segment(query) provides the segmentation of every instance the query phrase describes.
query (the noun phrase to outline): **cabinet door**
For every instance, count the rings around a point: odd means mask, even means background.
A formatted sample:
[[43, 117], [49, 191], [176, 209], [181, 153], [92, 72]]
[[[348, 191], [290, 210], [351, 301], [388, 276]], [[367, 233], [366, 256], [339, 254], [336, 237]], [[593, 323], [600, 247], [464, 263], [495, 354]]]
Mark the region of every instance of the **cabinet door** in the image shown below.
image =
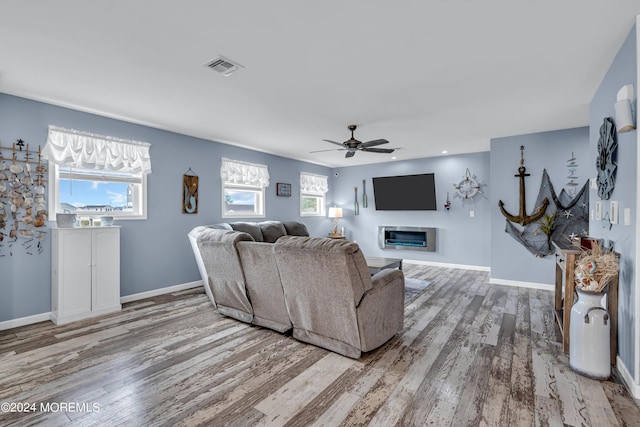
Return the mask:
[[59, 232], [58, 251], [60, 255], [57, 260], [58, 276], [58, 305], [57, 309], [59, 317], [66, 317], [91, 312], [92, 278], [91, 234], [83, 230], [68, 229]]
[[92, 229], [93, 239], [92, 238], [93, 271], [92, 308], [94, 311], [103, 310], [112, 310], [120, 307], [120, 247], [119, 228], [96, 228]]

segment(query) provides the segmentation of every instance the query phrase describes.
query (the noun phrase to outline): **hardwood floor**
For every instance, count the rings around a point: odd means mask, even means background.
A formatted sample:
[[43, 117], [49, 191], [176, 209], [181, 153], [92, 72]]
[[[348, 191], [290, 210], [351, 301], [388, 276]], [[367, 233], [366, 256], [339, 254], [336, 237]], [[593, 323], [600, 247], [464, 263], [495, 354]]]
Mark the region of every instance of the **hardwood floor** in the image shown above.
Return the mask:
[[223, 317], [214, 310], [201, 288], [125, 304], [122, 312], [64, 326], [47, 322], [0, 332], [0, 402], [9, 402], [15, 410], [29, 403], [28, 412], [0, 412], [0, 425], [104, 425], [151, 426], [160, 425], [309, 426], [367, 425], [492, 426], [639, 426], [640, 410], [623, 385], [615, 381], [599, 382], [577, 375], [569, 368], [568, 357], [561, 352], [558, 333], [552, 317], [552, 292], [487, 284], [488, 273], [404, 264], [405, 275], [434, 281], [426, 291], [406, 306], [405, 329], [384, 346], [356, 361], [297, 341], [291, 337]]

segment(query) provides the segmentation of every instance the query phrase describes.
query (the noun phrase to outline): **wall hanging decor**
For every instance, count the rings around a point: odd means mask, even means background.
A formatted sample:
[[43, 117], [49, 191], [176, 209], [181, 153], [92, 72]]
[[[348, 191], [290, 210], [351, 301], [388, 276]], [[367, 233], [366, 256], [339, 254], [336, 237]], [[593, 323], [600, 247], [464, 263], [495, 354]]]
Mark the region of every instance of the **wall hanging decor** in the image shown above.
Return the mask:
[[[454, 197], [460, 198], [462, 201], [472, 199], [478, 194], [481, 193], [481, 186], [483, 183], [479, 181], [476, 175], [471, 173], [467, 167], [465, 174], [462, 176], [462, 180], [458, 182], [453, 184], [455, 190], [454, 193]], [[447, 194], [447, 201], [448, 199], [448, 192]]]
[[367, 208], [368, 206], [368, 200], [366, 192], [366, 180], [363, 179], [362, 182], [363, 187], [362, 192], [363, 192], [362, 199], [362, 204], [363, 208]]
[[576, 192], [576, 188], [579, 184], [575, 181], [579, 178], [576, 174], [577, 168], [578, 167], [577, 160], [572, 152], [570, 157], [567, 161], [567, 179], [569, 180], [565, 186], [567, 192], [571, 197], [575, 196]]
[[13, 255], [16, 247], [21, 245], [28, 255], [39, 254], [43, 252], [42, 242], [45, 237], [44, 227], [48, 216], [46, 208], [45, 190], [47, 163], [42, 159], [40, 145], [36, 151], [32, 151], [22, 139], [18, 139], [11, 147], [0, 146], [0, 256]]
[[183, 175], [183, 194], [182, 213], [187, 214], [198, 214], [198, 190], [199, 178], [190, 167], [187, 172]]
[[526, 169], [524, 165], [524, 146], [520, 146], [521, 156], [520, 165], [518, 169], [518, 174], [514, 176], [520, 179], [520, 192], [519, 215], [516, 216], [508, 213], [504, 207], [504, 203], [500, 200], [499, 203], [499, 207], [502, 213], [507, 219], [507, 220], [524, 226], [540, 219], [544, 215], [549, 203], [547, 198], [543, 199], [541, 202], [536, 204], [535, 212], [531, 215], [526, 215], [525, 177], [530, 176], [531, 175], [526, 173]]
[[505, 231], [536, 257], [542, 257], [552, 254], [553, 250], [550, 246], [550, 242], [554, 240], [573, 240], [577, 236], [588, 236], [588, 215], [589, 201], [588, 180], [574, 198], [570, 197], [564, 188], [557, 195], [545, 168], [544, 170], [535, 206], [542, 206], [544, 200], [551, 200], [541, 217], [534, 222], [528, 223], [520, 229], [507, 219]]
[[354, 187], [355, 200], [354, 207], [354, 215], [359, 215], [359, 205], [358, 198], [357, 187]]
[[276, 194], [277, 196], [290, 197], [291, 195], [291, 184], [289, 183], [276, 183]]
[[598, 153], [596, 160], [597, 175], [598, 195], [602, 200], [607, 200], [610, 198], [615, 186], [615, 174], [617, 166], [614, 162], [614, 158], [617, 145], [615, 131], [615, 127], [613, 121], [610, 117], [605, 117], [599, 131], [600, 135], [597, 146]]

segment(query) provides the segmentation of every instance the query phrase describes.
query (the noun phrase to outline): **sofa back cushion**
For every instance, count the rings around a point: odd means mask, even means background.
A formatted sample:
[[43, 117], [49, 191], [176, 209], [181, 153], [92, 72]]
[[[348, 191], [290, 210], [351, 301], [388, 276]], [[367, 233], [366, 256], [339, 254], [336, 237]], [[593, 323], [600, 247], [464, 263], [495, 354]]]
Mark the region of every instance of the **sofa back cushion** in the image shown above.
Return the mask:
[[260, 228], [262, 233], [263, 241], [267, 243], [274, 243], [281, 237], [287, 235], [287, 232], [282, 222], [278, 221], [265, 221], [257, 224]]
[[310, 236], [309, 231], [307, 227], [304, 223], [300, 222], [292, 221], [287, 222], [282, 223], [286, 231], [286, 235], [299, 236]]
[[254, 241], [259, 242], [264, 242], [262, 231], [260, 227], [257, 223], [253, 222], [232, 222], [234, 223], [229, 223], [230, 227], [234, 230], [242, 232], [247, 233], [252, 237]]

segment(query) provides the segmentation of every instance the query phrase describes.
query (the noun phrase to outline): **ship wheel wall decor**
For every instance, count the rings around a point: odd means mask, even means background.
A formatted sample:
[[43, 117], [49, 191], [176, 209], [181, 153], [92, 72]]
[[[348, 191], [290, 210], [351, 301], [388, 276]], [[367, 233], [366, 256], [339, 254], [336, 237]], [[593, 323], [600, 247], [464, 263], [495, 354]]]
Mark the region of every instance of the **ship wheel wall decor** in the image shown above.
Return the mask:
[[615, 188], [615, 174], [617, 166], [614, 162], [614, 158], [617, 145], [615, 134], [615, 126], [611, 117], [605, 117], [600, 128], [600, 137], [597, 146], [598, 153], [596, 161], [597, 175], [598, 196], [603, 200], [608, 200]]
[[536, 206], [535, 211], [532, 215], [526, 215], [525, 177], [530, 176], [531, 175], [526, 173], [526, 169], [524, 165], [524, 146], [520, 146], [521, 156], [520, 165], [518, 169], [518, 174], [514, 175], [515, 177], [519, 178], [520, 182], [519, 213], [517, 216], [509, 213], [504, 207], [504, 203], [500, 200], [499, 205], [501, 212], [507, 219], [507, 220], [524, 226], [542, 218], [545, 213], [549, 203], [548, 198], [545, 198], [540, 205]]
[[478, 180], [477, 176], [471, 173], [467, 167], [465, 174], [462, 178], [462, 180], [457, 183], [453, 183], [454, 189], [454, 196], [463, 200], [473, 199], [477, 194], [482, 193], [481, 188], [482, 182]]

